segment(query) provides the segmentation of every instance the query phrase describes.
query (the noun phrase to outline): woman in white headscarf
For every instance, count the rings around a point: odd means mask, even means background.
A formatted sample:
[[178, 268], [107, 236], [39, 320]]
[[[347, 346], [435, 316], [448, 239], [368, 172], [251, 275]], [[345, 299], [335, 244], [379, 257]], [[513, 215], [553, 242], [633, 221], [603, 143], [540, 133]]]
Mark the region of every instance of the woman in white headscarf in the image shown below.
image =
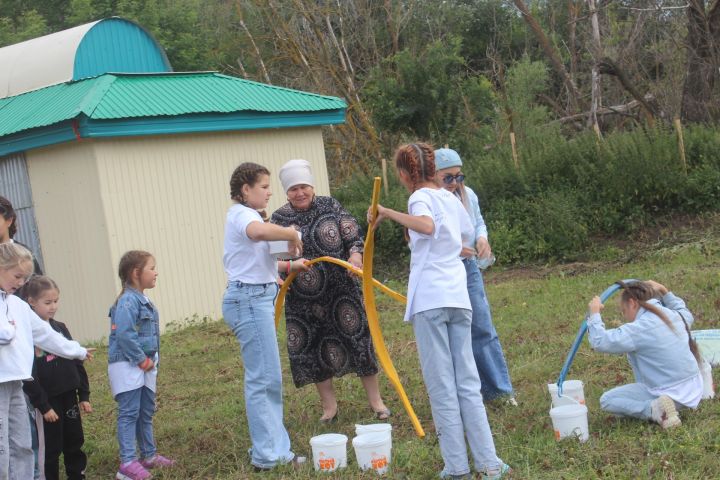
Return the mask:
[[[320, 396], [323, 412], [320, 422], [329, 423], [337, 421], [338, 407], [331, 379], [350, 373], [358, 374], [367, 393], [369, 403], [377, 419], [385, 420], [391, 415], [379, 393], [377, 374], [378, 367], [364, 309], [361, 291], [358, 280], [342, 267], [321, 261], [308, 271], [298, 275], [287, 295], [285, 313], [287, 328], [287, 345], [293, 381], [298, 388], [314, 382]], [[273, 213], [271, 221], [281, 226], [293, 226], [302, 233], [303, 257], [309, 260], [323, 256], [330, 256], [347, 261], [357, 267], [362, 267], [363, 241], [358, 223], [335, 198], [327, 196], [316, 196], [314, 190], [315, 182], [309, 162], [305, 160], [290, 160], [280, 170], [280, 179], [289, 202]]]

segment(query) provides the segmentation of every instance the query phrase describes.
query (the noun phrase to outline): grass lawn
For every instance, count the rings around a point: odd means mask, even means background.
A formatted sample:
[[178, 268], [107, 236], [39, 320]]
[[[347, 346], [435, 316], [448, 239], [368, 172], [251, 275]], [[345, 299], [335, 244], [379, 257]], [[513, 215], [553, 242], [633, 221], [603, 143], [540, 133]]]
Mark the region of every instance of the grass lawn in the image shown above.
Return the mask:
[[[560, 266], [524, 271], [489, 271], [485, 278], [495, 324], [503, 344], [520, 407], [487, 405], [498, 454], [514, 468], [515, 479], [542, 479], [643, 478], [680, 479], [720, 478], [720, 400], [703, 402], [697, 411], [682, 413], [683, 427], [665, 433], [656, 425], [637, 421], [616, 419], [600, 411], [598, 400], [604, 390], [633, 380], [626, 358], [593, 353], [585, 341], [567, 378], [583, 380], [589, 415], [591, 439], [583, 445], [573, 440], [555, 442], [548, 412], [551, 401], [545, 384], [555, 381], [590, 299], [619, 278], [651, 278], [665, 284], [687, 301], [697, 320], [694, 329], [717, 328], [720, 306], [720, 242], [715, 231], [679, 243], [646, 245], [646, 253], [615, 255], [618, 260]], [[235, 338], [222, 321], [197, 324], [162, 336], [162, 358], [155, 432], [160, 452], [178, 460], [178, 468], [154, 476], [161, 479], [330, 478], [374, 478], [374, 474], [360, 472], [349, 443], [347, 469], [332, 474], [318, 475], [309, 467], [296, 472], [287, 466], [261, 475], [252, 472], [248, 459], [249, 440], [243, 400], [243, 368]], [[403, 384], [428, 435], [423, 439], [417, 438], [392, 387], [381, 374], [381, 385], [386, 403], [393, 409], [393, 456], [389, 479], [432, 479], [443, 468], [410, 326], [402, 323], [402, 308], [379, 295], [385, 339]], [[359, 380], [350, 376], [335, 380], [341, 420], [331, 427], [318, 425], [321, 412], [314, 387], [296, 389], [291, 382], [284, 343], [285, 332], [279, 332], [284, 373], [286, 424], [297, 453], [310, 455], [309, 437], [328, 432], [340, 432], [353, 439], [355, 423], [374, 422]], [[114, 403], [110, 395], [106, 372], [106, 349], [101, 347], [88, 367], [95, 413], [85, 418], [86, 450], [89, 456], [88, 479], [112, 478], [117, 467]], [[606, 309], [605, 319], [620, 319], [614, 296]], [[404, 292], [403, 284], [392, 285]]]

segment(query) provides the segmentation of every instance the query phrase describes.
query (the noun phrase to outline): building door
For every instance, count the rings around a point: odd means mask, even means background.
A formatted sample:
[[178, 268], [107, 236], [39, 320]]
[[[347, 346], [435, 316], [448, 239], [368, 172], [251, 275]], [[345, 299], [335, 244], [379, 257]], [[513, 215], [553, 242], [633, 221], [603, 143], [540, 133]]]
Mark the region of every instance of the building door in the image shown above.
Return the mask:
[[26, 159], [23, 153], [0, 157], [0, 195], [10, 200], [17, 215], [16, 223], [17, 227], [17, 232], [14, 239], [28, 246], [36, 257], [44, 271], [44, 267], [38, 231], [34, 213], [31, 188], [27, 171]]

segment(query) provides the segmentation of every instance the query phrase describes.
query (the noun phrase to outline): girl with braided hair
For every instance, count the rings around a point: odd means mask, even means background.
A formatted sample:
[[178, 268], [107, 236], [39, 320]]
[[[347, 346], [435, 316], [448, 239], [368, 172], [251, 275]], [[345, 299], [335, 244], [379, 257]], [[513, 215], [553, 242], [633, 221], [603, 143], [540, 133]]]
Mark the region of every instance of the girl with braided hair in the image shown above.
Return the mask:
[[291, 450], [290, 439], [283, 422], [282, 376], [274, 320], [274, 301], [278, 291], [276, 279], [279, 272], [308, 271], [304, 258], [294, 261], [278, 261], [269, 253], [269, 240], [287, 240], [291, 251], [299, 256], [302, 249], [302, 243], [295, 229], [264, 222], [258, 211], [266, 208], [271, 194], [268, 168], [254, 163], [243, 163], [236, 168], [230, 179], [230, 196], [235, 203], [228, 210], [225, 229], [223, 261], [228, 280], [222, 308], [225, 323], [230, 327], [240, 344], [245, 373], [245, 402], [251, 442], [250, 455], [252, 465], [258, 470], [268, 470], [279, 464], [292, 462], [296, 466], [304, 463], [305, 457], [296, 457]]
[[411, 254], [411, 262], [405, 319], [413, 324], [423, 377], [427, 389], [444, 464], [439, 478], [468, 478], [470, 471], [467, 453], [466, 437], [477, 469], [483, 479], [499, 479], [511, 470], [497, 455], [481, 393], [481, 384], [473, 355], [471, 340], [472, 310], [467, 288], [465, 268], [460, 257], [463, 245], [474, 239], [474, 229], [469, 216], [460, 200], [449, 191], [438, 187], [434, 180], [435, 170], [435, 157], [431, 145], [418, 143], [401, 146], [396, 152], [395, 163], [399, 179], [411, 194], [408, 203], [408, 213], [399, 212], [379, 205], [375, 219], [368, 210], [368, 221], [374, 229], [385, 217], [407, 227]]
[[588, 337], [593, 349], [604, 353], [626, 354], [635, 377], [635, 383], [616, 387], [604, 393], [600, 399], [601, 408], [613, 414], [654, 421], [665, 429], [682, 425], [677, 410], [682, 407], [695, 409], [701, 400], [703, 392], [703, 380], [698, 366], [701, 361], [699, 350], [690, 335], [689, 328], [694, 319], [683, 300], [672, 293], [662, 284], [652, 281], [627, 283], [619, 282], [623, 290], [620, 300], [620, 308], [626, 323], [617, 328], [606, 330], [600, 312], [603, 307], [599, 297], [594, 297], [589, 304]]

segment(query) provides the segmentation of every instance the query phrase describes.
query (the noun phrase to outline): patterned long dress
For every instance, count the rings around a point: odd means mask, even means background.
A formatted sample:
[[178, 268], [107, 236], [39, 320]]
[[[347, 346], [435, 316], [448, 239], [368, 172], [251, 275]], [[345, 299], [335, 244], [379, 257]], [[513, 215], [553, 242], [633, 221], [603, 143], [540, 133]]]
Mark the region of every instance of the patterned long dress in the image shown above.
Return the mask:
[[[287, 293], [285, 311], [287, 330], [287, 347], [294, 384], [298, 387], [355, 372], [359, 377], [377, 374], [378, 368], [365, 313], [359, 281], [344, 268], [327, 262], [316, 263], [308, 272], [299, 273]], [[294, 226], [302, 232], [303, 257], [310, 260], [322, 256], [331, 256], [346, 261], [353, 252], [363, 252], [363, 242], [357, 221], [332, 197], [316, 196], [308, 210], [296, 210], [288, 203], [273, 213], [271, 221], [281, 226]]]

